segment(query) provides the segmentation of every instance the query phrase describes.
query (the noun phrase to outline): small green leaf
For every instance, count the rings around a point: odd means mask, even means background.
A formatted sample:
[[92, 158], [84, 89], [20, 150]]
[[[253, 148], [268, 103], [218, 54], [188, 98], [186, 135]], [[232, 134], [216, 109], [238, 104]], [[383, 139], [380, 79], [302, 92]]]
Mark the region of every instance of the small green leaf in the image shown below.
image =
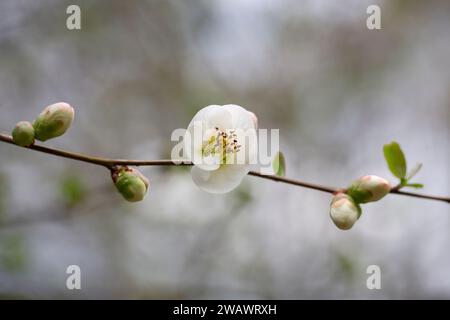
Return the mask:
[[404, 185], [406, 186], [404, 187], [409, 187], [419, 189], [424, 187], [424, 185], [420, 183], [409, 183]]
[[405, 157], [403, 152], [400, 147], [398, 143], [394, 141], [394, 142], [384, 145], [383, 150], [386, 161], [390, 170], [394, 175], [400, 179], [405, 178], [406, 174], [406, 169], [407, 169]]
[[408, 180], [409, 180], [415, 176], [421, 169], [422, 167], [422, 163], [418, 163], [412, 168], [414, 169], [411, 169], [406, 178]]
[[84, 200], [87, 194], [86, 188], [83, 182], [76, 176], [66, 176], [61, 182], [60, 187], [60, 191], [63, 199], [65, 203], [68, 208], [72, 208], [73, 207]]
[[285, 158], [282, 152], [277, 152], [272, 162], [272, 165], [275, 175], [280, 176], [285, 176], [286, 172]]
[[17, 234], [13, 234], [1, 239], [0, 244], [0, 264], [5, 271], [10, 272], [17, 272], [22, 271], [25, 269], [27, 262], [27, 251], [26, 246], [24, 240], [22, 236]]
[[339, 274], [344, 276], [349, 280], [353, 279], [355, 275], [356, 268], [355, 262], [351, 256], [342, 254], [341, 253], [337, 253], [336, 258], [337, 262], [336, 260], [337, 271]]
[[248, 184], [243, 183], [231, 194], [233, 195], [233, 199], [231, 203], [232, 212], [237, 212], [243, 208], [247, 205], [252, 201], [252, 194]]

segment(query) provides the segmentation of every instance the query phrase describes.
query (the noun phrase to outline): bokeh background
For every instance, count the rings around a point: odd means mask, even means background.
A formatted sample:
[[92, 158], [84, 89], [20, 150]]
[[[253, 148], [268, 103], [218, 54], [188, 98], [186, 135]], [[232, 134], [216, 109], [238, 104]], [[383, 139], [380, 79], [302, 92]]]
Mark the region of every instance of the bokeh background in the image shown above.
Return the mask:
[[[416, 180], [425, 184], [424, 193], [449, 196], [450, 60], [450, 1], [272, 0], [160, 1], [104, 1], [6, 0], [0, 1], [0, 131], [9, 132], [18, 120], [33, 120], [46, 105], [65, 100], [76, 108], [76, 120], [65, 136], [46, 142], [50, 146], [102, 156], [141, 159], [168, 158], [174, 144], [169, 140], [173, 129], [186, 127], [195, 112], [206, 105], [236, 103], [258, 114], [260, 127], [280, 129], [281, 150], [286, 154], [288, 176], [342, 188], [359, 175], [376, 174], [394, 181], [383, 159], [382, 145], [395, 139], [402, 145], [410, 166], [421, 161], [425, 165]], [[0, 298], [103, 298], [148, 299], [222, 298], [251, 299], [450, 298], [450, 206], [444, 203], [391, 195], [382, 201], [364, 206], [364, 214], [351, 231], [339, 231], [329, 218], [329, 194], [249, 177], [234, 191], [225, 195], [209, 195], [193, 185], [188, 168], [151, 167], [142, 170], [151, 179], [151, 190], [144, 201], [133, 205], [122, 200], [114, 189], [107, 172], [101, 168], [30, 151], [0, 143]], [[72, 3], [81, 6], [82, 31], [66, 30], [66, 7]], [[372, 3], [381, 6], [382, 30], [369, 31], [366, 27], [366, 7]], [[66, 290], [67, 265], [80, 265], [82, 290]], [[366, 268], [373, 263], [381, 267], [382, 290], [368, 290]]]

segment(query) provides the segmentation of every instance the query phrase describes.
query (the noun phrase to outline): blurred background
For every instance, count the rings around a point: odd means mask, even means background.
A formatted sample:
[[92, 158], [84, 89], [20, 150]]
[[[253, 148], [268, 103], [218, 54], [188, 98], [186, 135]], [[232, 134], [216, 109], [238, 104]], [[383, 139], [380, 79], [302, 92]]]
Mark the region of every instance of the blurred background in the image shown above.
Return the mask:
[[[0, 2], [0, 131], [9, 133], [18, 120], [33, 120], [46, 105], [65, 100], [77, 109], [75, 121], [65, 136], [45, 143], [49, 146], [114, 158], [154, 159], [170, 157], [172, 129], [185, 128], [196, 111], [210, 104], [240, 104], [258, 115], [261, 128], [280, 128], [280, 145], [287, 159], [287, 176], [342, 188], [363, 174], [377, 174], [395, 182], [386, 165], [382, 153], [382, 145], [396, 139], [404, 149], [410, 168], [419, 161], [425, 164], [415, 180], [425, 184], [424, 193], [449, 196], [450, 60], [450, 3], [446, 1], [276, 0], [108, 1], [4, 0]], [[150, 192], [142, 203], [129, 204], [115, 191], [107, 171], [99, 167], [58, 158], [0, 143], [0, 298], [76, 299], [80, 298], [171, 299], [223, 298], [252, 299], [450, 298], [450, 207], [446, 203], [393, 195], [363, 207], [363, 216], [349, 232], [337, 229], [329, 218], [329, 194], [249, 177], [236, 190], [225, 195], [212, 195], [199, 190], [191, 180], [189, 168], [149, 167], [141, 169], [151, 180]], [[72, 3], [81, 6], [81, 30], [66, 29], [66, 7]], [[66, 267], [75, 264], [81, 267], [81, 290], [66, 290]], [[366, 267], [373, 264], [381, 266], [381, 290], [366, 289]], [[380, 5], [382, 30], [368, 30], [366, 8], [371, 4]]]

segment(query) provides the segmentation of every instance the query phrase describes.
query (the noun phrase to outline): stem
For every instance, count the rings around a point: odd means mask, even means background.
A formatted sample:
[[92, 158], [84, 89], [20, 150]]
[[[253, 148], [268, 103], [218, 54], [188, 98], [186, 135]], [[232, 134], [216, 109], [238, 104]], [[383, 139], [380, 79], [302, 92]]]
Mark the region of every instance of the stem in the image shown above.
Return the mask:
[[390, 193], [395, 194], [407, 196], [410, 196], [418, 198], [434, 200], [448, 202], [446, 203], [450, 203], [450, 197], [437, 196], [431, 195], [422, 194], [409, 192], [398, 190], [393, 190], [393, 188], [390, 192]]
[[[29, 149], [49, 154], [56, 156], [70, 159], [93, 164], [103, 166], [110, 169], [115, 166], [125, 165], [134, 166], [154, 166], [173, 165], [177, 165], [176, 163], [171, 160], [132, 160], [112, 159], [99, 157], [95, 157], [83, 154], [78, 153], [70, 152], [63, 150], [47, 147], [40, 145], [34, 144], [27, 147], [22, 147]], [[0, 141], [7, 143], [12, 144], [17, 146], [13, 141], [11, 136], [4, 134], [0, 134]], [[182, 163], [178, 165], [191, 165], [190, 163]]]
[[[34, 144], [28, 147], [22, 147], [32, 150], [74, 160], [102, 166], [110, 170], [115, 166], [125, 165], [132, 166], [164, 166], [177, 165], [190, 166], [193, 164], [189, 162], [183, 162], [179, 163], [171, 160], [133, 160], [113, 159], [100, 157], [96, 157], [43, 146], [41, 145]], [[289, 184], [329, 193], [335, 193], [345, 189], [340, 189], [311, 183], [289, 178], [272, 175], [266, 175], [251, 170], [248, 175], [270, 180]], [[390, 193], [395, 194], [419, 198], [435, 200], [450, 203], [450, 197], [445, 197], [400, 191], [395, 187], [391, 189]], [[0, 134], [0, 141], [18, 146], [13, 142], [12, 137], [6, 134]]]
[[339, 191], [339, 189], [325, 186], [306, 182], [274, 175], [266, 175], [253, 171], [251, 171], [247, 174], [254, 176], [265, 179], [268, 179], [274, 181], [281, 182], [298, 186], [325, 192], [330, 193], [335, 193]]

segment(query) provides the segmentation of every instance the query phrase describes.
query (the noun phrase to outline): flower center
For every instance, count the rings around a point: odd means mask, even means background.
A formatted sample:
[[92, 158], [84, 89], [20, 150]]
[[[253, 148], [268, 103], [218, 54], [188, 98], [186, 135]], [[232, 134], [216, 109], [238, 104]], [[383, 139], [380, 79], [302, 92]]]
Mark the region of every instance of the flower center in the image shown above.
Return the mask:
[[215, 132], [209, 137], [207, 141], [203, 143], [202, 153], [203, 157], [211, 156], [215, 156], [217, 155], [222, 156], [223, 163], [226, 163], [226, 156], [235, 154], [240, 151], [241, 145], [238, 145], [237, 140], [237, 136], [234, 130], [221, 130], [217, 127], [214, 127]]

